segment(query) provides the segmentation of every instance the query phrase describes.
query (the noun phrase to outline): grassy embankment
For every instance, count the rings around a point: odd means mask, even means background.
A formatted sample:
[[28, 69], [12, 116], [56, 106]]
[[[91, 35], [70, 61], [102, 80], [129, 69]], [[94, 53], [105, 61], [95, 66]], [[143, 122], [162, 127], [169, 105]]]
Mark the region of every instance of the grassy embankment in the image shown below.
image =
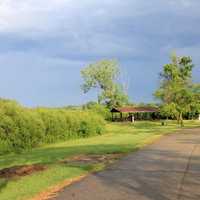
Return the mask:
[[[50, 187], [55, 185], [64, 180], [86, 174], [91, 171], [101, 169], [105, 166], [103, 164], [93, 165], [70, 166], [59, 161], [75, 155], [94, 154], [128, 153], [138, 149], [148, 143], [150, 143], [160, 136], [180, 129], [174, 122], [170, 122], [165, 126], [161, 126], [159, 122], [136, 122], [134, 126], [131, 124], [108, 124], [106, 134], [90, 138], [80, 139], [48, 145], [20, 154], [9, 154], [0, 156], [0, 169], [20, 165], [36, 164], [37, 163], [47, 165], [47, 170], [35, 173], [31, 175], [19, 178], [8, 180], [1, 178], [0, 181], [0, 200], [26, 200], [45, 190]], [[200, 126], [200, 122], [189, 121], [185, 123], [185, 127], [191, 127]]]

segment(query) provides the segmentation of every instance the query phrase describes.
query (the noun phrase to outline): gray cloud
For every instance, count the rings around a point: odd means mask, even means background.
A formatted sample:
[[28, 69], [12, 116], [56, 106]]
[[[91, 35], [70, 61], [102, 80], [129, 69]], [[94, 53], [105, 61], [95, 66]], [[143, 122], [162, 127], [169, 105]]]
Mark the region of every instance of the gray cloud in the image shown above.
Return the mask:
[[[117, 0], [105, 0], [101, 1], [87, 0], [80, 1], [64, 0], [45, 0], [41, 1], [37, 0], [22, 0], [18, 1], [10, 0], [5, 0], [0, 3], [0, 58], [1, 80], [0, 95], [18, 99], [22, 102], [28, 105], [35, 105], [39, 104], [48, 105], [61, 105], [73, 103], [80, 103], [92, 98], [96, 95], [92, 93], [87, 96], [82, 96], [80, 90], [81, 78], [79, 73], [80, 69], [89, 63], [104, 58], [115, 58], [119, 60], [124, 70], [126, 70], [130, 80], [130, 94], [132, 98], [137, 101], [151, 101], [153, 91], [156, 87], [158, 74], [161, 69], [162, 65], [169, 61], [168, 57], [172, 50], [176, 50], [178, 54], [192, 55], [197, 66], [194, 75], [197, 82], [200, 76], [199, 67], [200, 62], [198, 53], [200, 46], [199, 36], [200, 32], [199, 24], [200, 18], [200, 2], [195, 0], [176, 0], [162, 1], [158, 0], [146, 1], [129, 0], [125, 1]], [[22, 92], [24, 89], [26, 93]]]

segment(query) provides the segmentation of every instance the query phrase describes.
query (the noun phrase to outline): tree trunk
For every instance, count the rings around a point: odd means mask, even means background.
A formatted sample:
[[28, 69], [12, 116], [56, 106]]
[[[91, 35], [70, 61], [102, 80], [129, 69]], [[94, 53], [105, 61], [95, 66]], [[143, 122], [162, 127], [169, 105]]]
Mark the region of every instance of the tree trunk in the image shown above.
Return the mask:
[[179, 113], [176, 117], [177, 121], [177, 124], [180, 124], [180, 117]]
[[182, 128], [184, 126], [183, 119], [183, 115], [181, 111], [180, 113], [180, 117], [179, 115], [180, 120], [180, 124]]

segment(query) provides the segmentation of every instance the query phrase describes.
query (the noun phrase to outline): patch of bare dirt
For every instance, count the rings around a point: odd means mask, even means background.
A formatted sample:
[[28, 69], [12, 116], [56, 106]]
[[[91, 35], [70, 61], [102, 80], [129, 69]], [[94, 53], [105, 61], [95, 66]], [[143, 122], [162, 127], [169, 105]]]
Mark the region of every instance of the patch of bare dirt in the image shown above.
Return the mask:
[[114, 162], [112, 161], [117, 160], [122, 157], [123, 154], [106, 154], [102, 155], [80, 155], [69, 158], [68, 158], [61, 162], [68, 164], [75, 165], [94, 164], [103, 163], [104, 163], [108, 164]]
[[[79, 155], [68, 158], [60, 162], [71, 165], [81, 165], [86, 164], [84, 165], [93, 164], [103, 163], [107, 164], [111, 163], [116, 160], [117, 160], [123, 156], [125, 154], [119, 154], [115, 153], [115, 154], [94, 155]], [[71, 180], [66, 180], [62, 182], [55, 186], [51, 187], [45, 191], [37, 195], [33, 198], [30, 200], [48, 200], [56, 197], [58, 193], [59, 192], [63, 190], [66, 187], [76, 182], [78, 182], [85, 178], [88, 174], [88, 173], [84, 175], [79, 177], [70, 179]]]
[[9, 178], [20, 177], [30, 175], [34, 173], [35, 172], [43, 171], [47, 169], [47, 167], [42, 165], [26, 165], [22, 166], [16, 166], [8, 168], [7, 168], [0, 170], [0, 177], [3, 178], [7, 178], [11, 179]]
[[56, 197], [58, 193], [59, 192], [60, 192], [66, 187], [72, 184], [80, 181], [86, 177], [87, 175], [86, 173], [85, 175], [70, 179], [66, 180], [65, 180], [62, 182], [54, 186], [49, 188], [45, 191], [40, 193], [40, 194], [37, 195], [33, 198], [30, 200], [48, 200]]

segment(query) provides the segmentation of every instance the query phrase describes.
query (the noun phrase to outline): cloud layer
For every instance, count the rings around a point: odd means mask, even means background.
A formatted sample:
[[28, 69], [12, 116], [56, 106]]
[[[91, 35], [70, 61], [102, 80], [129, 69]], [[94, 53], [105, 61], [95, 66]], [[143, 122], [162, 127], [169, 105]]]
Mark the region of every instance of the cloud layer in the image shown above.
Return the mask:
[[152, 101], [152, 94], [158, 83], [158, 74], [163, 64], [169, 62], [168, 58], [171, 51], [176, 50], [178, 54], [183, 54], [192, 56], [196, 67], [194, 75], [195, 81], [200, 81], [199, 59], [200, 41], [199, 39], [200, 31], [199, 23], [200, 19], [200, 2], [195, 0], [174, 0], [162, 1], [156, 0], [148, 1], [126, 0], [128, 1], [114, 0], [104, 0], [100, 1], [92, 0], [45, 0], [41, 1], [37, 0], [2, 0], [0, 4], [0, 63], [1, 75], [0, 82], [0, 95], [4, 97], [15, 98], [24, 104], [33, 106], [38, 105], [56, 106], [70, 104], [79, 104], [83, 102], [94, 98], [95, 93], [91, 93], [85, 96], [81, 94], [80, 87], [81, 82], [80, 69], [89, 63], [104, 58], [115, 58], [119, 60], [122, 66], [123, 71], [126, 71], [130, 84], [129, 91], [131, 98], [135, 101]]

